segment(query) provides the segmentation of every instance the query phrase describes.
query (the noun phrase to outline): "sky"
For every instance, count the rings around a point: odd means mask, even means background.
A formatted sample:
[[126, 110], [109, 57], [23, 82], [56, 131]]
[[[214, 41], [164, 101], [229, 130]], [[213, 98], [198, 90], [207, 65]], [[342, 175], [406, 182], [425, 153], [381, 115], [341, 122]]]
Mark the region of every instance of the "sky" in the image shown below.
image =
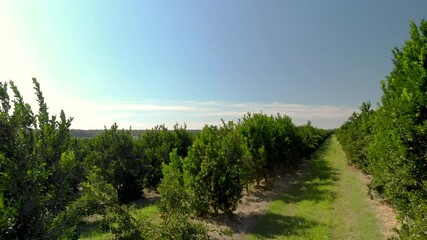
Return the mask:
[[380, 83], [393, 69], [391, 49], [402, 46], [409, 37], [409, 24], [412, 19], [417, 25], [422, 18], [427, 18], [427, 0], [399, 1], [395, 0], [359, 1], [328, 0], [322, 1], [311, 0], [279, 1], [238, 0], [202, 1], [195, 0], [167, 1], [84, 0], [70, 1], [55, 0], [24, 1], [0, 0], [0, 81], [14, 80], [24, 97], [37, 111], [31, 77], [36, 77], [40, 84], [51, 114], [59, 114], [60, 109], [73, 118], [72, 129], [102, 129], [116, 122], [121, 128], [146, 129], [162, 123], [171, 128], [175, 123], [186, 124], [189, 129], [200, 129], [206, 124], [220, 125], [221, 120], [237, 120], [248, 112], [262, 112], [269, 115], [278, 113], [290, 116], [297, 125], [304, 124], [309, 120], [319, 128], [338, 128], [363, 102], [370, 101], [375, 104], [382, 95]]

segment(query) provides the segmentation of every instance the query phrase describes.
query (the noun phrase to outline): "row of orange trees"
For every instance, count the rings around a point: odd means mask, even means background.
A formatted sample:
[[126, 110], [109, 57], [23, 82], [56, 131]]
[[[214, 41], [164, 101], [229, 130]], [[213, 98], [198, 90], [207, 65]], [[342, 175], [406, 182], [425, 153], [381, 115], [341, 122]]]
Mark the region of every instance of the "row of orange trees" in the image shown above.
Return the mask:
[[373, 110], [369, 103], [364, 103], [360, 109], [360, 113], [354, 113], [349, 119], [337, 132], [337, 136], [348, 156], [352, 162], [365, 171], [371, 174], [374, 178], [371, 184], [371, 188], [382, 194], [396, 207], [399, 212], [402, 225], [399, 235], [402, 239], [427, 239], [427, 103], [427, 22], [423, 20], [418, 27], [411, 21], [410, 39], [406, 41], [402, 48], [393, 50], [394, 58], [394, 69], [382, 84], [383, 95], [377, 109]]
[[[274, 117], [258, 113], [245, 115], [237, 122], [225, 122], [220, 126], [205, 126], [197, 135], [177, 125], [171, 131], [161, 124], [137, 138], [132, 137], [131, 130], [119, 130], [116, 124], [92, 139], [72, 138], [70, 134], [71, 118], [67, 118], [62, 111], [59, 117], [50, 115], [37, 81], [33, 79], [39, 106], [38, 112], [34, 112], [24, 100], [13, 82], [0, 83], [0, 239], [76, 239], [79, 235], [79, 227], [84, 216], [98, 214], [103, 216], [102, 231], [112, 232], [118, 239], [143, 239], [147, 238], [164, 239], [207, 239], [206, 230], [189, 220], [187, 216], [202, 215], [220, 211], [230, 213], [235, 209], [242, 196], [243, 189], [249, 185], [273, 178], [277, 167], [292, 170], [301, 158], [307, 156], [320, 145], [330, 132], [307, 125], [295, 126], [289, 117], [278, 115]], [[142, 198], [144, 188], [158, 189], [162, 196], [159, 206], [165, 220], [160, 222], [152, 222], [132, 214], [127, 203]], [[9, 87], [14, 95], [12, 101], [9, 95]]]
[[219, 211], [230, 213], [235, 209], [242, 196], [243, 189], [253, 183], [274, 178], [275, 174], [274, 169], [281, 168], [292, 170], [301, 158], [310, 154], [321, 144], [330, 132], [315, 128], [309, 124], [298, 127], [294, 125], [289, 117], [279, 115], [275, 117], [257, 113], [246, 115], [236, 123], [232, 122], [224, 123], [221, 127], [211, 126], [205, 126], [202, 131], [198, 134], [189, 149], [187, 157], [180, 157], [175, 150], [170, 156], [171, 162], [163, 165], [164, 178], [159, 187], [162, 197], [160, 207], [166, 214], [178, 211], [200, 215]]

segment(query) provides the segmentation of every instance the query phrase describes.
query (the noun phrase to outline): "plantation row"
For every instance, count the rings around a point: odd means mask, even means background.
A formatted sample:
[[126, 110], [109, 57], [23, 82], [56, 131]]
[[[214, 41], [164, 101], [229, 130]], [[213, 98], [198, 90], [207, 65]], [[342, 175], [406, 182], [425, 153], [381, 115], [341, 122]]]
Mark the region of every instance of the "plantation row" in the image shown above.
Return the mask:
[[401, 239], [427, 239], [427, 110], [427, 22], [422, 20], [419, 28], [411, 21], [410, 38], [401, 49], [394, 49], [394, 69], [387, 78], [387, 82], [381, 81], [383, 93], [380, 104], [376, 110], [371, 109], [370, 103], [363, 103], [360, 113], [354, 113], [344, 125], [338, 130], [336, 134], [348, 156], [354, 164], [374, 177], [370, 187], [386, 197], [396, 208], [399, 212], [402, 225], [399, 235]]
[[[98, 214], [102, 216], [102, 231], [111, 232], [117, 239], [137, 239], [142, 238], [165, 239], [208, 239], [204, 226], [193, 223], [188, 216], [201, 216], [218, 212], [231, 213], [239, 203], [244, 188], [275, 177], [275, 168], [292, 170], [301, 158], [308, 156], [323, 142], [330, 132], [312, 127], [310, 123], [303, 126], [295, 126], [289, 117], [279, 115], [275, 117], [262, 114], [247, 114], [236, 122], [223, 122], [222, 126], [205, 126], [201, 132], [195, 134], [177, 125], [170, 131], [162, 124], [136, 138], [132, 137], [131, 130], [119, 130], [116, 124], [96, 137], [88, 139], [72, 138], [70, 134], [71, 121], [61, 112], [59, 118], [50, 115], [37, 81], [33, 79], [39, 106], [38, 112], [34, 113], [25, 102], [13, 82], [0, 84], [0, 239], [77, 239], [80, 233], [80, 226], [84, 217]], [[128, 203], [143, 197], [143, 188], [157, 189], [161, 194], [159, 208], [162, 214], [162, 221], [153, 221], [133, 213]], [[14, 96], [12, 101], [8, 94], [9, 84]]]

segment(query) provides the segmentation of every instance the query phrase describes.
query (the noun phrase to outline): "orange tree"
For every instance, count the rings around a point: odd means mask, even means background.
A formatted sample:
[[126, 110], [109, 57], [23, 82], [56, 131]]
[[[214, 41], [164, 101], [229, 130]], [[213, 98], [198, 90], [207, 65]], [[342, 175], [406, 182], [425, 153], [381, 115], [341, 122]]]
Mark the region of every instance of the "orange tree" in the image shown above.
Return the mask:
[[55, 216], [65, 209], [66, 205], [77, 196], [77, 187], [73, 178], [78, 166], [73, 153], [67, 151], [70, 138], [70, 133], [69, 129], [72, 119], [67, 119], [62, 110], [59, 117], [50, 116], [38, 82], [33, 78], [34, 88], [36, 92], [39, 109], [37, 113], [33, 112], [29, 104], [25, 103], [22, 96], [12, 81], [9, 83], [14, 95], [13, 110], [8, 93], [8, 83], [0, 83], [0, 174], [0, 238], [7, 239], [32, 239], [55, 238], [55, 233], [49, 231]]
[[212, 209], [215, 213], [221, 210], [224, 212], [230, 212], [235, 209], [241, 197], [244, 184], [244, 168], [245, 158], [250, 157], [241, 137], [235, 129], [235, 125], [231, 122], [220, 128], [213, 126], [205, 126], [201, 132], [196, 137], [192, 146], [189, 148], [188, 155], [183, 161], [183, 165], [184, 185], [189, 197], [191, 209], [200, 214], [205, 213]]

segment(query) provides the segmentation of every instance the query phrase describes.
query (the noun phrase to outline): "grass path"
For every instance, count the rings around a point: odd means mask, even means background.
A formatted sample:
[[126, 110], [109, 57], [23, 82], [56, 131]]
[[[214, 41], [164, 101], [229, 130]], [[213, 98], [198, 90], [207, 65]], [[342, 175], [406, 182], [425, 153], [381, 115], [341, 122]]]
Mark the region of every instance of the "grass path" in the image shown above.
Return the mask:
[[266, 213], [260, 217], [259, 222], [249, 233], [245, 238], [250, 239], [264, 239], [268, 238], [275, 239], [384, 239], [379, 222], [374, 211], [367, 198], [366, 185], [360, 178], [359, 173], [348, 167], [345, 155], [335, 136], [332, 136], [309, 162], [301, 178], [292, 183], [288, 190], [271, 203]]

